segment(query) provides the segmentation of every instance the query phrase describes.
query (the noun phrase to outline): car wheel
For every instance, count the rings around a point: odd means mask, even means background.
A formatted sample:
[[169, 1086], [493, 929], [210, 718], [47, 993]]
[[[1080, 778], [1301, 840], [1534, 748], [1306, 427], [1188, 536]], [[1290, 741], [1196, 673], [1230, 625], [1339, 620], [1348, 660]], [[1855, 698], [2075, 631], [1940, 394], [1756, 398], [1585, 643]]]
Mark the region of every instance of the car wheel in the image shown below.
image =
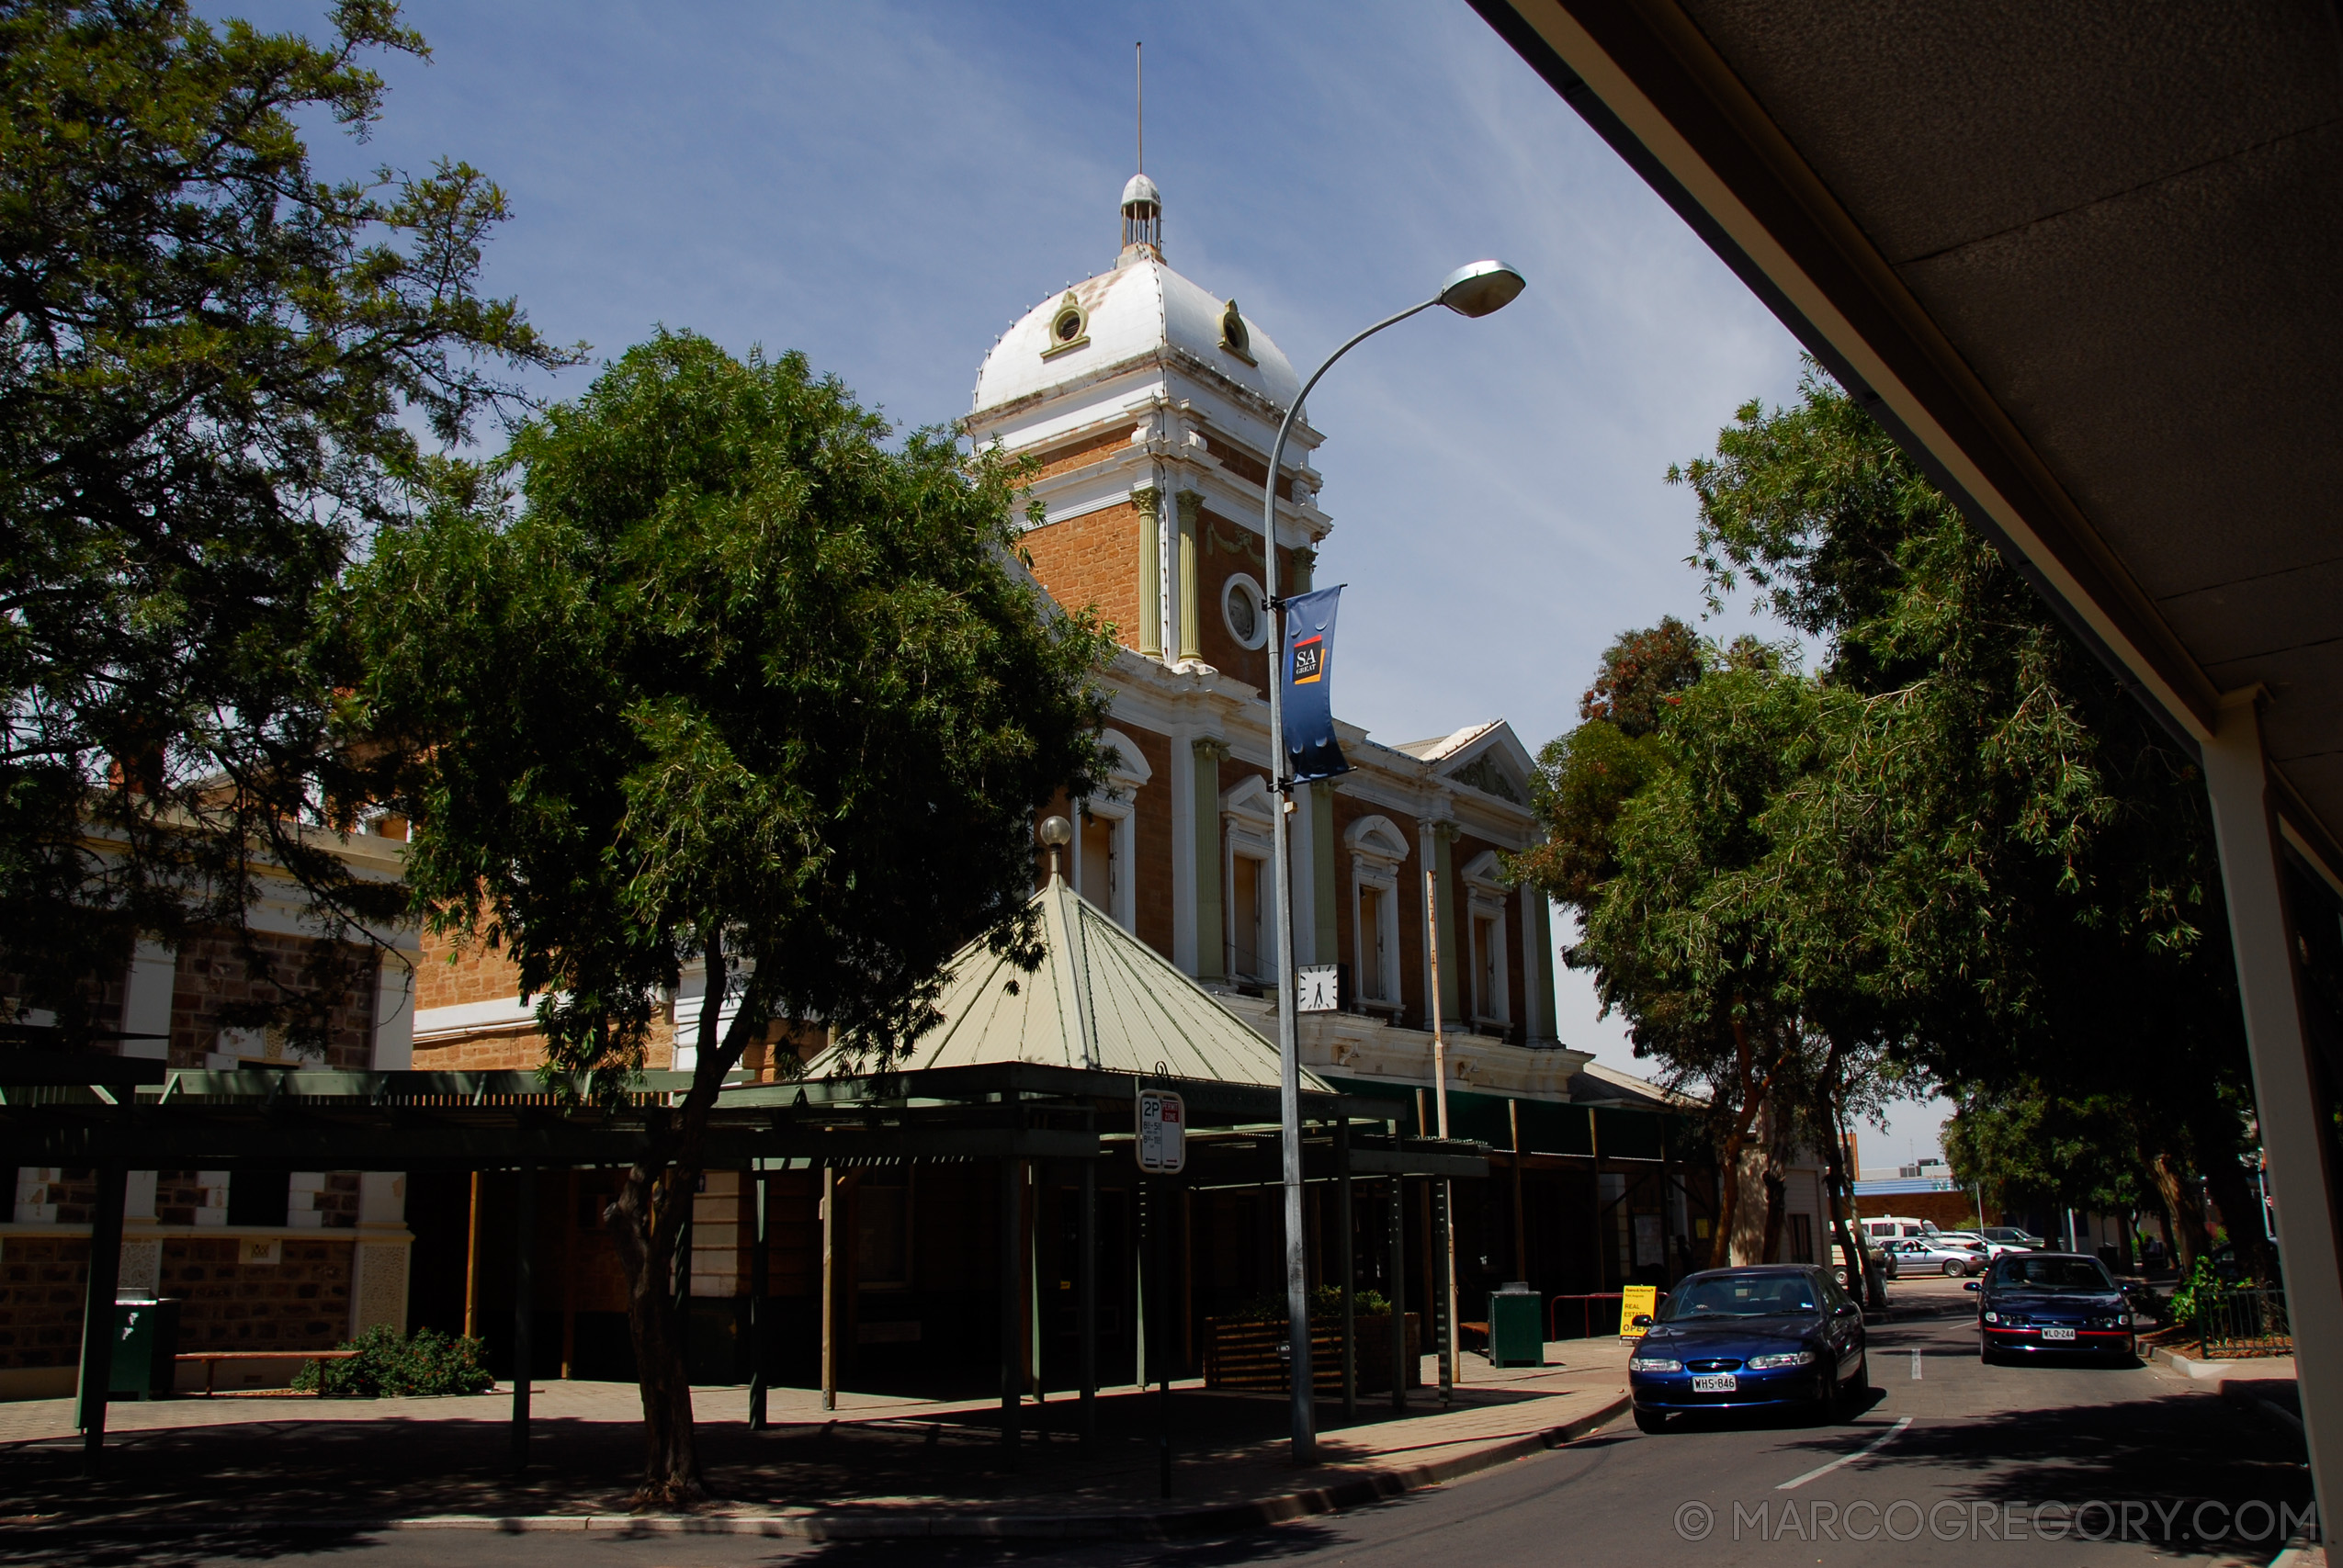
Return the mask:
[[1997, 1365], [1997, 1358], [1988, 1342], [1981, 1335], [1979, 1344], [1979, 1359], [1981, 1363], [1986, 1365]]
[[1655, 1435], [1661, 1433], [1666, 1429], [1668, 1418], [1664, 1414], [1636, 1408], [1634, 1412], [1635, 1424], [1640, 1432]]
[[1844, 1388], [1833, 1371], [1823, 1379], [1812, 1414], [1813, 1420], [1817, 1424], [1828, 1424], [1838, 1418], [1844, 1402]]

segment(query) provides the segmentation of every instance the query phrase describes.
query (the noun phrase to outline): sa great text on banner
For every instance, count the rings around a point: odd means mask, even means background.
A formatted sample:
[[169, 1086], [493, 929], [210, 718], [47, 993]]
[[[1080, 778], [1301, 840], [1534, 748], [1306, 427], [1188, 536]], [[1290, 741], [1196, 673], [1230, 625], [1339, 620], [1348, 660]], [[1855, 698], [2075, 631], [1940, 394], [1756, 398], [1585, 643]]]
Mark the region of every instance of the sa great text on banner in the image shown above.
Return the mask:
[[1330, 777], [1351, 771], [1334, 736], [1330, 703], [1330, 669], [1341, 585], [1290, 598], [1285, 602], [1285, 652], [1282, 741], [1291, 779], [1300, 784]]

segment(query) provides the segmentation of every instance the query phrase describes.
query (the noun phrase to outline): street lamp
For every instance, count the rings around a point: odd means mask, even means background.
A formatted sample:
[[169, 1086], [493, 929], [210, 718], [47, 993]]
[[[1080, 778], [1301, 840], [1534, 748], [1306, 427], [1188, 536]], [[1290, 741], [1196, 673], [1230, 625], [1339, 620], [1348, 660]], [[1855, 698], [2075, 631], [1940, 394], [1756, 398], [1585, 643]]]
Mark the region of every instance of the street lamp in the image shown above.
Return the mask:
[[1294, 808], [1290, 766], [1282, 728], [1286, 625], [1280, 596], [1275, 512], [1282, 450], [1310, 391], [1335, 362], [1366, 338], [1433, 306], [1444, 306], [1467, 318], [1484, 317], [1513, 300], [1526, 285], [1521, 273], [1499, 261], [1483, 260], [1458, 268], [1445, 278], [1433, 297], [1367, 327], [1340, 346], [1303, 382], [1279, 427], [1269, 456], [1263, 510], [1265, 596], [1273, 619], [1269, 694], [1273, 784], [1281, 800], [1273, 816], [1273, 856], [1275, 905], [1278, 1040], [1281, 1074], [1281, 1125], [1293, 1457], [1296, 1464], [1314, 1461], [1315, 1421], [1303, 1212], [1302, 1156], [1287, 817]]

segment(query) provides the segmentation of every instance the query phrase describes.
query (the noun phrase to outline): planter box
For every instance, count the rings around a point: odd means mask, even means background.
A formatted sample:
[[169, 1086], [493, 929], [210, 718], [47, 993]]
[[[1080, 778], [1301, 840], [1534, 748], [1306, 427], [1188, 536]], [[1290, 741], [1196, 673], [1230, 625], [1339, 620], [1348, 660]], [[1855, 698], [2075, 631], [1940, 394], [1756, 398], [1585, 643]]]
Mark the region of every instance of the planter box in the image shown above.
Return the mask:
[[[1209, 1388], [1282, 1393], [1288, 1388], [1288, 1369], [1283, 1350], [1287, 1336], [1285, 1325], [1225, 1321], [1205, 1319], [1205, 1382]], [[1388, 1315], [1356, 1318], [1358, 1389], [1362, 1395], [1391, 1389]], [[1314, 1387], [1321, 1396], [1340, 1398], [1341, 1368], [1341, 1319], [1321, 1317], [1312, 1319], [1311, 1349]], [[1406, 1348], [1402, 1387], [1421, 1387], [1419, 1314], [1406, 1314]]]

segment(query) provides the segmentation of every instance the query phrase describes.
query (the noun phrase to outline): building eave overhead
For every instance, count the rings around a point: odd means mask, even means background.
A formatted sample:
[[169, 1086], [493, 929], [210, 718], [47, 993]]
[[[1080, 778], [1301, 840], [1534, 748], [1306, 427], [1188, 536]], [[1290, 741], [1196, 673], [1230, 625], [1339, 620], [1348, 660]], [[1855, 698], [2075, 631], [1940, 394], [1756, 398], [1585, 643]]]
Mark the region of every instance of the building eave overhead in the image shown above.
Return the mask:
[[1893, 13], [1819, 0], [1472, 0], [1485, 18], [1642, 175], [1883, 424], [2160, 720], [2193, 747], [2213, 735], [2224, 694], [2261, 688], [2278, 807], [2304, 851], [2343, 871], [2343, 646], [2334, 608], [2343, 592], [2335, 499], [2343, 486], [2343, 62], [2329, 6], [2143, 9], [2113, 28], [2097, 8], [2071, 4]]

